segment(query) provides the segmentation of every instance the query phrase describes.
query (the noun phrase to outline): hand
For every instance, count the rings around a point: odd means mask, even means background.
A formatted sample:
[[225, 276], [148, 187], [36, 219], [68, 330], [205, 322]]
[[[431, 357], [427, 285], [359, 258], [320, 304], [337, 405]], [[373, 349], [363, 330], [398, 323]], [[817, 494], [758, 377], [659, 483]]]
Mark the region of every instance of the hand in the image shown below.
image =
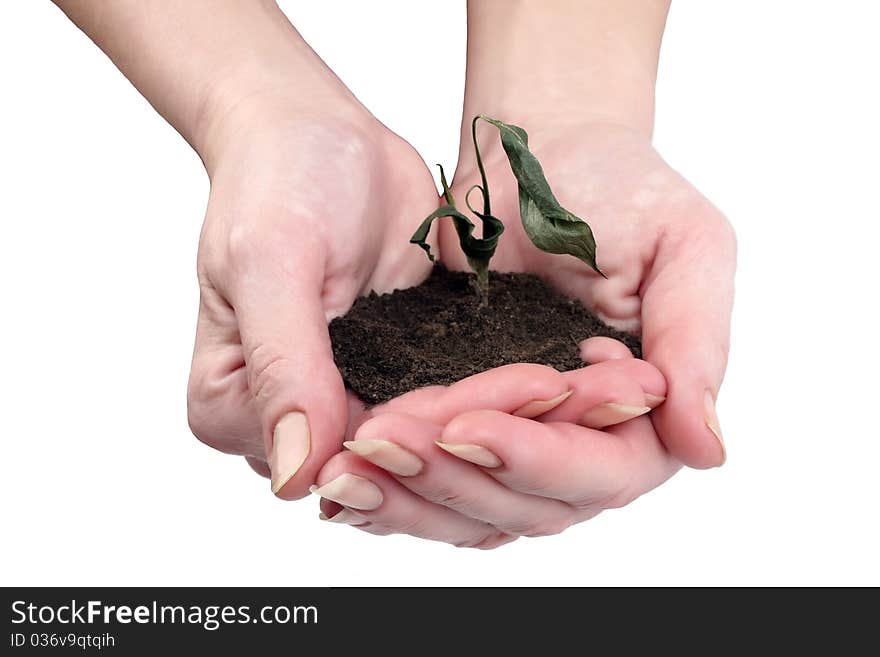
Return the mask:
[[[735, 264], [735, 239], [731, 227], [719, 212], [651, 148], [658, 57], [670, 0], [650, 0], [517, 2], [514, 10], [503, 0], [487, 0], [469, 4], [467, 76], [459, 163], [454, 186], [459, 198], [477, 180], [469, 126], [473, 115], [486, 114], [523, 127], [561, 204], [590, 223], [596, 237], [598, 263], [609, 279], [601, 279], [573, 257], [542, 254], [528, 240], [520, 226], [516, 187], [495, 134], [481, 125], [481, 150], [486, 158], [495, 214], [503, 220], [507, 228], [491, 266], [504, 270], [536, 272], [567, 293], [576, 296], [617, 326], [642, 333], [644, 357], [661, 370], [669, 385], [668, 401], [652, 417], [661, 441], [674, 457], [692, 467], [712, 467], [723, 463], [725, 454], [714, 406], [726, 366]], [[441, 228], [441, 253], [449, 264], [463, 266], [448, 226]]]
[[[493, 200], [493, 212], [505, 221], [506, 228], [491, 266], [501, 270], [535, 272], [563, 291], [579, 299], [614, 326], [642, 334], [644, 358], [661, 370], [669, 385], [668, 400], [651, 416], [658, 436], [673, 456], [691, 467], [720, 466], [726, 458], [714, 405], [726, 366], [735, 263], [735, 238], [731, 227], [718, 210], [660, 158], [645, 133], [610, 124], [569, 125], [561, 128], [500, 116], [527, 129], [531, 149], [537, 155], [561, 204], [589, 222], [596, 237], [598, 264], [609, 278], [603, 279], [574, 257], [545, 254], [533, 246], [523, 231], [519, 218], [516, 184], [491, 128], [481, 127], [482, 140], [494, 145], [482, 148]], [[440, 228], [440, 247], [443, 260], [452, 268], [467, 267], [449, 224]], [[479, 178], [473, 168], [459, 169], [452, 187], [458, 199]], [[472, 162], [471, 153], [464, 153], [461, 162]]]
[[268, 111], [260, 104], [239, 107], [240, 116], [228, 118], [242, 126], [240, 131], [218, 131], [233, 136], [215, 152], [210, 198], [199, 249], [198, 266], [201, 300], [188, 397], [190, 424], [198, 439], [224, 452], [245, 455], [256, 471], [271, 477], [274, 493], [288, 500], [304, 496], [324, 462], [340, 450], [348, 419], [348, 400], [333, 358], [327, 327], [328, 319], [345, 312], [359, 294], [415, 285], [427, 276], [431, 265], [421, 252], [406, 241], [415, 220], [436, 208], [437, 196], [430, 173], [413, 149], [366, 114], [351, 113], [344, 118], [300, 118], [282, 107]]
[[[668, 380], [668, 400], [648, 418], [637, 417], [608, 432], [626, 438], [597, 451], [592, 458], [623, 459], [609, 470], [628, 473], [627, 493], [610, 498], [612, 505], [629, 501], [673, 473], [681, 462], [697, 467], [720, 466], [725, 456], [714, 404], [726, 364], [735, 261], [735, 240], [731, 227], [715, 208], [664, 162], [650, 145], [658, 54], [669, 0], [622, 0], [614, 3], [578, 2], [511, 3], [487, 0], [469, 4], [467, 73], [460, 158], [452, 190], [460, 200], [477, 180], [470, 136], [470, 119], [481, 112], [524, 127], [562, 205], [589, 221], [598, 241], [598, 260], [609, 279], [602, 279], [574, 258], [543, 254], [532, 245], [520, 227], [516, 186], [495, 135], [481, 134], [495, 214], [504, 220], [507, 228], [491, 266], [501, 270], [534, 272], [591, 307], [615, 326], [642, 333], [644, 355]], [[444, 440], [496, 447], [501, 468], [494, 478], [514, 492], [531, 492], [528, 481], [544, 481], [550, 497], [564, 503], [591, 498], [577, 492], [590, 481], [576, 478], [571, 488], [572, 463], [585, 463], [581, 450], [594, 441], [577, 426], [558, 426], [547, 414], [549, 430], [501, 415], [461, 416], [440, 430]], [[441, 257], [450, 267], [467, 268], [450, 225], [440, 226]], [[529, 465], [542, 461], [549, 444], [562, 449], [555, 462], [557, 479], [531, 479]], [[615, 347], [594, 340], [582, 353], [592, 363], [608, 357]], [[507, 453], [512, 443], [497, 440], [503, 427], [526, 439], [515, 443], [524, 453]], [[536, 527], [535, 507], [524, 504], [517, 507], [523, 526]], [[533, 431], [548, 441], [528, 443]], [[569, 440], [554, 440], [552, 431], [562, 431]], [[414, 533], [407, 525], [393, 525], [395, 531]], [[447, 494], [454, 501], [464, 489], [456, 488]]]
[[245, 455], [256, 470], [273, 478], [273, 491], [285, 498], [303, 497], [323, 461], [340, 449], [348, 417], [344, 386], [333, 363], [326, 320], [347, 310], [357, 294], [416, 284], [429, 272], [429, 262], [406, 241], [415, 221], [437, 207], [432, 178], [416, 152], [372, 117], [309, 47], [274, 2], [213, 2], [209, 0], [95, 3], [55, 0], [70, 18], [94, 41], [199, 154], [211, 179], [211, 192], [198, 255], [201, 302], [188, 394], [189, 423], [198, 438], [222, 451]]
[[445, 388], [433, 387], [412, 392], [372, 410], [345, 445], [350, 452], [333, 457], [318, 475], [323, 520], [348, 524], [373, 534], [403, 533], [468, 547], [493, 548], [523, 536], [555, 534], [606, 509], [621, 506], [665, 480], [681, 466], [656, 441], [644, 440], [643, 416], [602, 432], [595, 429], [617, 424], [631, 416], [627, 410], [661, 403], [666, 385], [656, 368], [620, 352], [627, 349], [611, 340], [600, 339], [589, 348], [614, 359], [565, 374], [540, 365], [512, 364], [476, 375]]
[[[607, 321], [632, 331], [642, 331], [646, 359], [660, 368], [668, 383], [667, 400], [647, 417], [617, 418], [621, 423], [602, 432], [591, 430], [589, 419], [575, 397], [534, 421], [513, 417], [504, 406], [457, 408], [455, 414], [379, 417], [361, 426], [350, 449], [370, 458], [356, 443], [382, 436], [418, 456], [422, 466], [416, 475], [381, 471], [353, 455], [334, 457], [319, 474], [323, 485], [344, 473], [354, 473], [382, 490], [375, 508], [355, 510], [322, 501], [325, 516], [376, 533], [407, 533], [464, 545], [495, 548], [516, 536], [555, 533], [604, 509], [625, 505], [673, 475], [683, 462], [698, 466], [720, 465], [724, 450], [712, 404], [721, 382], [726, 358], [735, 251], [734, 238], [728, 223], [697, 191], [667, 166], [640, 134], [611, 125], [587, 125], [559, 134], [532, 128], [529, 140], [562, 204], [591, 223], [599, 246], [599, 263], [609, 279], [601, 278], [576, 259], [546, 254], [533, 247], [518, 221], [516, 187], [502, 152], [483, 149], [496, 215], [508, 220], [492, 266], [505, 270], [535, 272], [598, 311]], [[599, 395], [626, 389], [630, 379], [614, 379], [595, 368], [638, 363], [621, 344], [599, 337], [583, 344], [582, 356], [597, 365], [564, 376]], [[440, 229], [441, 256], [451, 268], [466, 268], [453, 231], [447, 224]], [[434, 441], [466, 446], [461, 454], [480, 454], [477, 464], [463, 464], [430, 444]], [[477, 180], [477, 172], [458, 169], [452, 190], [459, 199]], [[493, 377], [494, 387], [511, 386], [514, 370], [498, 369], [480, 376]], [[650, 394], [651, 380], [641, 380], [642, 391]], [[630, 400], [632, 407], [649, 403]]]

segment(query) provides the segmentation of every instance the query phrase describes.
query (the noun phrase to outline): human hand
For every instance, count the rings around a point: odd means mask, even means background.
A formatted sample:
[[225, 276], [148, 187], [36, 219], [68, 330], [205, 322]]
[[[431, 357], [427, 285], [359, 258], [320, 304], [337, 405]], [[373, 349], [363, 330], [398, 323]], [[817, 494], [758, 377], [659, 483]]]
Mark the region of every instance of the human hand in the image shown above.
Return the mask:
[[199, 154], [211, 179], [211, 192], [197, 259], [201, 302], [188, 394], [190, 428], [201, 440], [223, 451], [247, 456], [255, 470], [272, 477], [275, 493], [286, 498], [302, 497], [325, 459], [340, 449], [348, 415], [343, 383], [333, 364], [326, 319], [345, 311], [359, 293], [413, 285], [427, 275], [430, 264], [400, 236], [411, 233], [413, 221], [437, 207], [431, 175], [413, 149], [374, 119], [304, 41], [274, 2], [215, 3], [210, 0], [96, 3], [56, 0], [57, 4], [94, 41]]
[[[351, 454], [333, 458], [320, 473], [318, 494], [337, 495], [340, 475], [355, 474], [361, 479], [342, 478], [343, 483], [365, 489], [364, 479], [381, 492], [370, 500], [375, 508], [357, 510], [322, 500], [325, 517], [377, 534], [402, 533], [484, 548], [498, 547], [520, 535], [552, 535], [605, 509], [625, 505], [671, 476], [687, 459], [723, 459], [723, 447], [713, 438], [718, 421], [692, 393], [695, 379], [698, 386], [719, 386], [725, 358], [734, 257], [732, 232], [720, 214], [677, 174], [667, 167], [642, 137], [612, 126], [599, 126], [570, 135], [551, 141], [559, 150], [541, 148], [542, 132], [534, 131], [530, 141], [564, 205], [590, 220], [600, 245], [599, 262], [609, 279], [596, 277], [577, 260], [547, 255], [532, 247], [518, 222], [509, 222], [494, 261], [500, 269], [535, 272], [597, 310], [607, 320], [629, 330], [642, 331], [646, 356], [666, 365], [677, 385], [677, 414], [665, 415], [674, 393], [664, 387], [667, 400], [646, 417], [634, 417], [646, 402], [630, 399], [614, 427], [593, 431], [587, 415], [575, 410], [578, 396], [532, 421], [513, 416], [503, 407], [492, 411], [458, 408], [456, 417], [437, 416], [417, 419], [389, 414], [361, 426], [349, 448], [383, 467], [372, 451], [373, 436], [382, 436], [418, 456], [422, 465], [417, 474], [385, 473]], [[489, 179], [504, 181], [493, 186], [494, 208], [500, 217], [518, 216], [515, 184], [502, 154], [484, 150]], [[599, 337], [583, 344], [582, 357], [602, 366], [640, 363], [619, 343]], [[601, 394], [627, 386], [626, 379], [610, 379], [595, 366], [562, 375]], [[441, 229], [441, 254], [450, 267], [466, 267], [456, 247], [456, 236]], [[501, 368], [480, 376], [494, 377], [494, 387], [512, 385], [513, 370]], [[458, 174], [453, 185], [460, 195], [477, 179], [475, 171]], [[448, 455], [429, 443], [435, 440], [459, 446], [458, 456], [475, 464], [455, 463], [455, 447]], [[579, 202], [578, 190], [598, 190], [585, 196], [605, 202]], [[701, 358], [719, 340], [718, 360]], [[604, 258], [602, 237], [618, 249]], [[717, 294], [700, 295], [701, 286], [714, 284]], [[650, 394], [650, 382], [643, 379], [643, 392]]]
[[[547, 254], [532, 246], [519, 221], [516, 184], [496, 139], [482, 150], [496, 214], [508, 221], [492, 265], [503, 271], [525, 271], [537, 274], [594, 310], [609, 323], [642, 335], [644, 358], [659, 368], [669, 384], [668, 399], [652, 416], [654, 429], [672, 455], [693, 468], [717, 466], [724, 462], [724, 449], [714, 405], [726, 365], [735, 262], [735, 239], [732, 229], [721, 213], [661, 159], [643, 133], [610, 124], [544, 125], [522, 121], [530, 136], [529, 145], [541, 162], [561, 204], [588, 221], [596, 237], [598, 262], [608, 279], [599, 276], [575, 258]], [[467, 266], [448, 225], [440, 227], [440, 249], [444, 261], [453, 269]], [[452, 192], [461, 195], [479, 179], [473, 167], [457, 170]], [[500, 117], [520, 124], [515, 117]], [[462, 162], [472, 161], [465, 152]]]
[[344, 117], [301, 117], [287, 109], [240, 106], [234, 121], [242, 127], [229, 132], [229, 143], [215, 150], [210, 199], [199, 248], [198, 267], [201, 301], [188, 396], [190, 424], [197, 438], [222, 451], [246, 456], [256, 471], [272, 478], [273, 492], [287, 500], [304, 496], [324, 462], [340, 450], [348, 418], [348, 399], [334, 361], [327, 329], [328, 318], [344, 313], [359, 294], [415, 285], [428, 275], [430, 263], [402, 237], [411, 233], [413, 220], [436, 208], [436, 193], [430, 173], [412, 148], [362, 111]]
[[493, 548], [523, 536], [553, 535], [608, 508], [621, 506], [668, 478], [681, 466], [655, 441], [644, 439], [643, 417], [628, 421], [634, 408], [643, 413], [662, 402], [665, 391], [663, 376], [648, 363], [634, 359], [620, 343], [602, 337], [584, 346], [595, 360], [609, 359], [579, 370], [561, 373], [545, 366], [522, 364], [505, 366], [473, 376], [447, 387], [431, 387], [414, 391], [369, 411], [346, 444], [349, 451], [333, 457], [320, 472], [315, 493], [321, 496], [322, 519], [354, 526], [372, 534], [402, 533], [467, 547]]
[[[338, 494], [337, 476], [355, 471], [372, 483], [371, 506], [356, 511], [322, 499], [325, 517], [379, 533], [398, 532], [491, 548], [522, 532], [554, 533], [573, 520], [558, 509], [579, 508], [583, 519], [603, 508], [625, 504], [671, 475], [684, 463], [701, 468], [723, 463], [724, 449], [714, 405], [726, 363], [735, 261], [735, 238], [727, 221], [707, 200], [666, 164], [651, 146], [657, 54], [668, 2], [570, 3], [518, 3], [513, 12], [507, 3], [489, 1], [469, 4], [468, 74], [459, 163], [452, 190], [461, 199], [478, 179], [470, 138], [470, 119], [480, 112], [524, 127], [560, 203], [589, 222], [597, 239], [599, 265], [609, 277], [604, 280], [575, 259], [542, 253], [531, 244], [520, 225], [516, 184], [496, 139], [481, 141], [496, 216], [505, 220], [506, 229], [492, 263], [493, 269], [534, 272], [591, 307], [612, 324], [642, 334], [644, 355], [668, 379], [668, 400], [648, 417], [637, 417], [638, 407], [617, 418], [622, 423], [598, 435], [573, 422], [584, 415], [562, 415], [564, 406], [530, 423], [503, 413], [469, 412], [428, 425], [410, 426], [406, 436], [438, 437], [485, 457], [486, 448], [495, 455], [454, 476], [446, 469], [440, 489], [420, 488], [413, 479], [391, 478], [352, 455], [333, 458], [319, 475], [319, 494]], [[475, 472], [516, 494], [544, 492], [558, 505], [513, 504], [513, 517], [471, 503]], [[590, 493], [589, 473], [570, 466], [602, 463], [599, 473], [626, 472], [627, 484], [605, 499]], [[623, 346], [596, 339], [585, 344], [581, 354], [590, 362], [631, 358]], [[452, 268], [467, 269], [451, 225], [440, 224], [440, 250], [443, 261]], [[483, 536], [475, 540], [449, 540], [450, 515], [439, 518], [435, 507], [456, 506], [459, 515], [484, 524], [459, 528], [451, 536]], [[421, 449], [419, 477], [427, 477], [434, 468], [444, 473], [440, 451]], [[366, 440], [372, 423], [366, 423], [349, 449]], [[513, 371], [501, 369], [483, 376], [500, 376], [499, 387]], [[584, 461], [584, 450], [601, 446]], [[498, 440], [507, 433], [523, 440]], [[547, 467], [543, 473], [534, 471], [535, 463]], [[614, 387], [594, 381], [600, 390]], [[375, 454], [359, 449], [376, 463]], [[583, 376], [590, 368], [566, 376]]]

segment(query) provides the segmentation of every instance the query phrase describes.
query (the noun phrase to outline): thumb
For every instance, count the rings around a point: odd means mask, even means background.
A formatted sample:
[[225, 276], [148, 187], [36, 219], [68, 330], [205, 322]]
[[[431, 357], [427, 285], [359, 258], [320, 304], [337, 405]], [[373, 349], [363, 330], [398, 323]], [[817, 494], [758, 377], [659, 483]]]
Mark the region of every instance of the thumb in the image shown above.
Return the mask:
[[698, 468], [721, 466], [725, 461], [726, 453], [715, 404], [726, 366], [729, 344], [736, 252], [735, 236], [729, 223], [712, 207], [711, 211], [679, 230], [668, 232], [662, 239], [650, 274], [643, 289], [642, 316], [644, 357], [665, 375], [668, 385], [666, 401], [652, 413], [657, 433], [671, 454], [686, 465]]
[[240, 275], [233, 298], [247, 371], [249, 388], [258, 409], [273, 493], [284, 499], [296, 499], [306, 496], [320, 469], [331, 456], [341, 450], [347, 418], [347, 403], [343, 381], [335, 366], [322, 301], [323, 263], [315, 250], [295, 259], [296, 267], [276, 267], [263, 262]]

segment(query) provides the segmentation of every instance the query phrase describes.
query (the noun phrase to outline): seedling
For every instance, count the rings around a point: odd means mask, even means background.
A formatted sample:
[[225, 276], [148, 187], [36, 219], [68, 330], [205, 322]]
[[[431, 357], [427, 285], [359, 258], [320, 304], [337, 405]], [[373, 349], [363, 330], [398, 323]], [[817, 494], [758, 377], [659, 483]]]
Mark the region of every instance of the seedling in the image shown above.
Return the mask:
[[[445, 204], [426, 218], [409, 241], [424, 249], [430, 259], [435, 260], [426, 241], [433, 219], [448, 217], [452, 219], [463, 251], [471, 268], [476, 275], [477, 286], [483, 306], [487, 302], [489, 262], [495, 251], [505, 225], [491, 213], [489, 187], [476, 136], [477, 122], [482, 120], [496, 127], [499, 131], [502, 146], [518, 184], [519, 201], [521, 220], [526, 233], [536, 247], [548, 253], [567, 254], [577, 257], [603, 276], [596, 263], [596, 245], [591, 229], [587, 223], [561, 206], [555, 197], [547, 181], [540, 163], [528, 148], [528, 135], [522, 128], [480, 114], [472, 120], [472, 136], [481, 183], [473, 185], [465, 195], [466, 206], [482, 221], [482, 238], [474, 237], [475, 224], [458, 209], [447, 182], [443, 168], [439, 164]], [[482, 213], [469, 204], [469, 195], [475, 189], [480, 190], [483, 202]]]

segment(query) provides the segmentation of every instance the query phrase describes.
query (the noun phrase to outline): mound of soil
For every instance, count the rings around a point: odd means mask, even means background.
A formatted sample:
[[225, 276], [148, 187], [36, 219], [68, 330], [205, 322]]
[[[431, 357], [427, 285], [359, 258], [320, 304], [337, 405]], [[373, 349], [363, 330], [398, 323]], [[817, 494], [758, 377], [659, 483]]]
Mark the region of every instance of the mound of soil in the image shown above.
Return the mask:
[[640, 339], [610, 327], [579, 302], [571, 299], [550, 287], [535, 275], [490, 273], [489, 304], [482, 307], [472, 284], [473, 274], [452, 272], [438, 265], [427, 280], [419, 286], [382, 295], [372, 294], [358, 299], [346, 315], [333, 320], [329, 326], [335, 360], [347, 386], [369, 404], [381, 403], [416, 388], [431, 385], [447, 385], [473, 374], [506, 364], [524, 362], [547, 365], [563, 372], [585, 366], [579, 355], [578, 342], [593, 336], [607, 336], [623, 341], [637, 357], [641, 357]]

